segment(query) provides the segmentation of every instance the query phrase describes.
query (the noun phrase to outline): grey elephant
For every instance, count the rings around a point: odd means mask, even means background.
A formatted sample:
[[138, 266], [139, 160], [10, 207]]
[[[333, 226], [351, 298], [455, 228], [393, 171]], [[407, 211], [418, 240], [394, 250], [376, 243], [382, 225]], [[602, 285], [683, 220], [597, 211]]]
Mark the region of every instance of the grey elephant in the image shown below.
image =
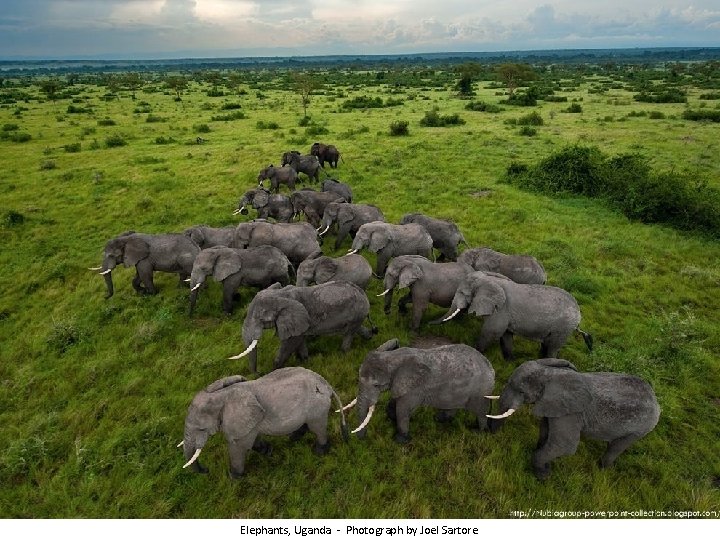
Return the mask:
[[276, 247], [264, 245], [257, 247], [242, 249], [230, 248], [223, 246], [212, 247], [201, 251], [196, 258], [193, 265], [190, 280], [191, 292], [189, 314], [193, 312], [200, 287], [204, 284], [210, 275], [223, 286], [223, 311], [230, 316], [233, 310], [233, 302], [236, 291], [242, 286], [265, 288], [277, 282], [283, 285], [289, 284], [292, 265], [286, 256]]
[[263, 220], [254, 220], [250, 222], [237, 224], [233, 241], [230, 246], [242, 249], [264, 245], [270, 245], [278, 248], [284, 253], [295, 267], [308, 257], [315, 257], [322, 254], [315, 229], [309, 223], [273, 223]]
[[112, 271], [117, 265], [122, 264], [126, 267], [135, 266], [136, 274], [132, 282], [132, 286], [138, 293], [152, 295], [158, 293], [153, 281], [153, 272], [158, 271], [179, 274], [181, 284], [190, 275], [195, 258], [200, 251], [199, 247], [188, 237], [182, 234], [145, 234], [128, 231], [108, 241], [105, 246], [102, 266], [90, 270], [99, 270], [105, 281], [107, 289], [106, 298], [113, 297], [114, 289], [112, 278]]
[[240, 214], [244, 215], [248, 214], [247, 206], [250, 205], [258, 211], [258, 218], [263, 219], [272, 218], [279, 222], [289, 222], [293, 220], [294, 213], [290, 198], [280, 194], [272, 194], [263, 187], [247, 191], [241, 198], [238, 204], [238, 208], [232, 215]]
[[483, 430], [487, 427], [487, 413], [490, 408], [490, 399], [486, 397], [493, 390], [495, 379], [494, 369], [486, 357], [471, 347], [463, 344], [448, 345], [427, 349], [403, 347], [398, 349], [398, 339], [392, 339], [368, 354], [360, 367], [358, 397], [345, 408], [357, 403], [358, 418], [363, 420], [353, 432], [363, 437], [381, 392], [390, 390], [391, 399], [387, 410], [389, 418], [396, 422], [395, 442], [404, 443], [410, 441], [409, 422], [412, 412], [419, 406], [430, 406], [449, 414], [460, 409], [469, 410], [477, 416], [478, 429]]
[[592, 350], [592, 336], [579, 328], [581, 316], [579, 307], [574, 297], [565, 290], [552, 286], [519, 284], [500, 274], [479, 272], [473, 272], [459, 285], [449, 310], [445, 317], [435, 322], [447, 322], [467, 307], [468, 312], [484, 318], [481, 332], [476, 347], [482, 353], [492, 344], [499, 340], [503, 357], [507, 360], [513, 360], [513, 336], [516, 334], [541, 343], [539, 357], [555, 357], [570, 335], [577, 331], [582, 335], [588, 348]]
[[401, 289], [409, 288], [409, 292], [399, 301], [398, 308], [401, 313], [407, 313], [407, 304], [412, 302], [413, 310], [411, 328], [418, 331], [424, 313], [430, 303], [446, 308], [450, 307], [459, 285], [474, 269], [464, 263], [454, 262], [439, 263], [431, 261], [424, 257], [416, 255], [402, 255], [391, 260], [385, 273], [384, 283], [385, 291], [380, 295], [385, 296], [385, 313], [389, 315], [392, 303], [393, 292], [396, 287]]
[[532, 461], [533, 469], [539, 479], [548, 478], [552, 461], [562, 456], [574, 454], [578, 446], [581, 434], [589, 438], [608, 442], [608, 446], [600, 461], [600, 466], [604, 468], [612, 465], [618, 456], [632, 444], [653, 430], [659, 420], [660, 408], [653, 390], [649, 384], [636, 376], [620, 373], [580, 373], [572, 363], [565, 360], [551, 358], [525, 362], [515, 369], [499, 397], [499, 415], [490, 416], [496, 423], [490, 427], [495, 431], [504, 420], [524, 404], [533, 404], [532, 414], [540, 419], [540, 436]]
[[476, 271], [493, 272], [504, 275], [517, 283], [530, 284], [545, 284], [547, 279], [546, 273], [541, 263], [534, 257], [527, 255], [510, 255], [498, 252], [486, 247], [467, 249], [459, 256], [458, 261], [466, 263], [473, 267]]
[[[342, 409], [342, 403], [331, 385], [319, 374], [301, 367], [288, 367], [273, 372], [250, 382], [238, 375], [227, 377], [216, 381], [194, 396], [186, 415], [183, 441], [177, 446], [182, 446], [186, 462], [183, 467], [205, 474], [209, 471], [200, 463], [199, 457], [209, 438], [218, 431], [222, 431], [228, 444], [230, 463], [230, 476], [236, 480], [244, 474], [246, 454], [252, 449], [267, 455], [271, 450], [269, 445], [257, 437], [263, 435], [278, 436], [289, 435], [296, 440], [309, 429], [315, 436], [314, 452], [319, 455], [327, 453], [330, 447], [327, 431], [328, 416], [333, 396]], [[346, 422], [342, 416], [342, 434], [347, 439]]]
[[467, 244], [464, 237], [455, 223], [448, 221], [430, 217], [424, 215], [419, 213], [411, 213], [403, 216], [400, 222], [402, 224], [416, 223], [422, 225], [428, 232], [433, 240], [433, 247], [441, 252], [438, 261], [448, 260], [453, 261], [457, 260], [458, 246], [461, 243]]
[[384, 275], [387, 264], [392, 257], [403, 255], [420, 255], [427, 258], [432, 256], [433, 239], [422, 225], [416, 224], [396, 225], [383, 222], [372, 222], [361, 226], [356, 233], [350, 252], [353, 253], [366, 248], [377, 254], [376, 273], [380, 278]]
[[338, 180], [334, 178], [329, 178], [322, 182], [321, 187], [322, 191], [336, 193], [338, 196], [343, 198], [347, 203], [352, 203], [353, 195], [352, 189], [349, 185]]
[[310, 287], [282, 286], [276, 284], [258, 293], [249, 305], [242, 329], [242, 335], [246, 348], [242, 353], [230, 358], [234, 360], [249, 355], [249, 367], [252, 372], [256, 372], [257, 356], [256, 348], [264, 330], [274, 328], [281, 343], [273, 364], [275, 369], [283, 367], [288, 358], [295, 352], [302, 361], [308, 357], [306, 337], [339, 334], [343, 335], [342, 351], [347, 352], [352, 345], [353, 338], [357, 333], [369, 340], [375, 330], [369, 330], [363, 327], [364, 320], [369, 317], [369, 302], [364, 291], [356, 285], [348, 282], [330, 282]]
[[230, 246], [234, 240], [235, 234], [235, 226], [216, 228], [203, 225], [198, 225], [186, 229], [183, 233], [199, 246], [200, 249], [205, 249], [216, 246]]
[[320, 227], [322, 217], [326, 207], [329, 203], [334, 202], [341, 203], [346, 201], [333, 192], [320, 192], [309, 189], [302, 189], [291, 194], [290, 199], [295, 215], [305, 214], [307, 219], [313, 227], [318, 228]]
[[380, 209], [373, 205], [342, 203], [331, 202], [325, 208], [322, 220], [322, 224], [323, 230], [319, 233], [322, 237], [327, 233], [333, 224], [337, 224], [337, 232], [335, 244], [335, 250], [339, 249], [342, 243], [349, 234], [353, 238], [361, 226], [367, 223], [378, 221], [385, 221], [385, 217]]
[[325, 162], [328, 162], [332, 168], [337, 168], [338, 162], [340, 158], [340, 153], [334, 145], [329, 145], [319, 142], [315, 142], [311, 147], [310, 154], [317, 157], [321, 166], [324, 168]]
[[262, 187], [264, 180], [269, 180], [270, 184], [270, 190], [278, 194], [280, 185], [283, 184], [287, 186], [290, 190], [294, 190], [298, 179], [297, 172], [293, 168], [288, 165], [280, 167], [275, 167], [271, 164], [260, 171], [257, 178], [259, 187]]
[[320, 284], [332, 281], [346, 281], [356, 284], [365, 291], [372, 275], [372, 268], [365, 258], [357, 254], [348, 255], [336, 258], [323, 256], [312, 259], [307, 259], [300, 264], [297, 270], [297, 286], [301, 287], [313, 284]]
[[292, 151], [288, 152], [285, 152], [282, 157], [282, 166], [288, 165], [294, 169], [298, 173], [304, 173], [310, 180], [319, 181], [319, 175], [321, 168], [321, 166], [317, 157], [313, 155], [302, 155], [297, 151]]

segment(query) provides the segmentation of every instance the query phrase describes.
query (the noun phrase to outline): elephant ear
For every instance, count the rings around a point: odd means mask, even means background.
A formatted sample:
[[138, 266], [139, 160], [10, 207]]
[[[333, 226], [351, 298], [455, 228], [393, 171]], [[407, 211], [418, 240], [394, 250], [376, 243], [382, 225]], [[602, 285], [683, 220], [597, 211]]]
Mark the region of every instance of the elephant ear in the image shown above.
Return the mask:
[[238, 272], [241, 268], [241, 259], [239, 254], [234, 251], [224, 251], [218, 255], [213, 270], [213, 276], [215, 280], [221, 282], [231, 275]]
[[391, 391], [391, 397], [396, 399], [408, 393], [424, 386], [426, 380], [430, 374], [430, 368], [415, 358], [408, 358], [402, 362], [401, 366], [396, 371], [392, 380]]
[[467, 311], [480, 317], [491, 315], [505, 304], [506, 300], [504, 289], [490, 279], [482, 279], [473, 292], [473, 299]]
[[337, 262], [330, 258], [325, 258], [318, 261], [315, 267], [315, 282], [319, 284], [328, 282], [332, 280], [337, 270]]
[[337, 220], [338, 224], [343, 224], [352, 221], [354, 217], [353, 213], [349, 207], [341, 205], [337, 212]]
[[265, 411], [253, 393], [247, 387], [239, 386], [236, 391], [231, 391], [221, 413], [221, 428], [228, 440], [238, 440], [243, 439], [251, 433], [263, 419], [265, 415]]
[[586, 409], [594, 399], [583, 377], [572, 372], [566, 372], [564, 369], [557, 373], [552, 373], [552, 368], [549, 382], [545, 384], [542, 395], [535, 403], [532, 411], [535, 416], [542, 417], [560, 417], [579, 413]]
[[124, 256], [123, 261], [125, 266], [128, 267], [136, 265], [139, 261], [147, 257], [150, 252], [150, 248], [147, 242], [137, 237], [133, 237], [128, 239], [125, 245]]
[[578, 371], [575, 365], [568, 361], [563, 359], [548, 358], [537, 360], [536, 362], [545, 366], [555, 368], [568, 369], [576, 372]]
[[373, 231], [370, 238], [369, 250], [376, 253], [383, 249], [390, 241], [390, 237], [388, 232], [384, 230], [380, 229], [379, 230]]
[[257, 209], [264, 207], [268, 204], [269, 200], [269, 193], [264, 190], [260, 189], [256, 191], [256, 192], [253, 198], [253, 207]]
[[205, 388], [205, 392], [212, 393], [218, 391], [234, 384], [248, 381], [243, 376], [239, 375], [233, 375], [216, 381], [211, 384]]
[[260, 223], [255, 224], [253, 228], [250, 236], [251, 244], [256, 246], [263, 245], [271, 245], [273, 235], [272, 234], [272, 226], [262, 222], [258, 222]]
[[284, 340], [304, 334], [310, 327], [310, 317], [305, 307], [299, 302], [295, 300], [286, 300], [278, 315], [276, 322], [277, 335], [282, 340]]
[[404, 266], [400, 274], [398, 286], [400, 289], [405, 288], [411, 286], [414, 282], [422, 277], [422, 270], [416, 263], [412, 263]]

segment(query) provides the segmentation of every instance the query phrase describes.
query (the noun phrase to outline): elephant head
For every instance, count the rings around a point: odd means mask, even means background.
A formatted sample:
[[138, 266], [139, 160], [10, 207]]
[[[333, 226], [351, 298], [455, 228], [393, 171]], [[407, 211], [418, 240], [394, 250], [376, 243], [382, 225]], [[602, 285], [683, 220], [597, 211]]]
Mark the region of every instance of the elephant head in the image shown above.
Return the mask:
[[252, 222], [240, 223], [236, 228], [232, 247], [244, 249], [248, 247], [256, 246], [265, 244], [270, 245], [272, 240], [272, 225], [267, 220], [253, 220]]
[[268, 179], [272, 179], [276, 173], [276, 171], [273, 164], [271, 164], [267, 167], [266, 167], [260, 171], [257, 178], [258, 182], [258, 186], [262, 187], [264, 180]]
[[371, 252], [376, 253], [388, 246], [392, 240], [391, 233], [385, 222], [372, 222], [362, 225], [359, 229], [352, 244], [350, 252], [354, 253], [365, 248], [369, 249]]
[[216, 281], [221, 282], [231, 275], [241, 270], [241, 257], [234, 249], [221, 246], [216, 246], [201, 251], [196, 258], [194, 262], [190, 279], [191, 294], [190, 299], [190, 314], [192, 314], [197, 297], [198, 290], [211, 274]]
[[584, 378], [579, 375], [575, 366], [566, 360], [550, 358], [523, 363], [515, 369], [499, 397], [499, 415], [488, 415], [494, 420], [493, 429], [498, 429], [504, 420], [515, 412], [524, 404], [533, 404], [533, 415], [540, 417], [559, 417], [582, 412], [592, 401], [592, 395]]
[[222, 429], [229, 438], [241, 439], [253, 431], [264, 415], [264, 411], [252, 392], [243, 388], [241, 384], [247, 380], [238, 374], [216, 381], [195, 396], [188, 410], [185, 422], [183, 441], [177, 446], [182, 446], [186, 462], [184, 468], [191, 467], [196, 472], [206, 473], [207, 469], [201, 465], [198, 458], [211, 435]]
[[269, 202], [270, 192], [261, 187], [260, 188], [248, 191], [243, 195], [238, 204], [238, 209], [232, 214], [235, 215], [239, 214], [248, 215], [247, 205], [252, 205], [257, 210], [258, 210], [266, 206]]
[[122, 264], [126, 267], [134, 266], [141, 260], [147, 257], [150, 253], [150, 247], [144, 239], [136, 235], [134, 231], [128, 231], [108, 241], [104, 249], [103, 265], [99, 268], [93, 268], [93, 270], [100, 270], [100, 274], [104, 276], [107, 289], [106, 299], [114, 295], [114, 289], [111, 274], [112, 271], [117, 265]]
[[325, 235], [333, 223], [337, 222], [339, 227], [342, 223], [353, 220], [353, 216], [348, 204], [343, 202], [330, 202], [325, 207], [321, 224], [320, 236]]
[[290, 297], [287, 293], [293, 286], [283, 288], [279, 283], [275, 284], [258, 293], [249, 305], [242, 329], [243, 340], [246, 347], [245, 351], [236, 356], [229, 358], [235, 360], [249, 354], [249, 366], [252, 373], [256, 372], [257, 354], [256, 348], [264, 329], [275, 329], [278, 337], [281, 341], [303, 335], [311, 326], [310, 316], [302, 303]]
[[323, 256], [316, 258], [309, 258], [301, 262], [297, 270], [297, 280], [296, 285], [299, 287], [306, 287], [314, 283], [320, 284], [330, 281], [337, 272], [337, 262], [331, 258]]
[[458, 287], [447, 315], [438, 322], [445, 322], [453, 318], [463, 309], [467, 309], [469, 313], [474, 314], [480, 317], [490, 315], [505, 306], [507, 299], [504, 289], [497, 283], [497, 279], [509, 280], [500, 274], [479, 272], [474, 272], [467, 277]]

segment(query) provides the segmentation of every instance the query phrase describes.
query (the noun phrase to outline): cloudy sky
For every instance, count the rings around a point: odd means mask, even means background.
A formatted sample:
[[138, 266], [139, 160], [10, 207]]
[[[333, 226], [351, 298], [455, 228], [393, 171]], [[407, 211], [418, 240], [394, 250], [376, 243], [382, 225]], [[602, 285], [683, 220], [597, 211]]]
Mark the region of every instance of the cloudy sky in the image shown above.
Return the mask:
[[0, 0], [0, 58], [27, 57], [54, 58], [96, 57], [129, 58], [344, 54], [393, 54], [426, 52], [668, 46], [720, 46], [720, 2], [714, 0], [262, 0]]

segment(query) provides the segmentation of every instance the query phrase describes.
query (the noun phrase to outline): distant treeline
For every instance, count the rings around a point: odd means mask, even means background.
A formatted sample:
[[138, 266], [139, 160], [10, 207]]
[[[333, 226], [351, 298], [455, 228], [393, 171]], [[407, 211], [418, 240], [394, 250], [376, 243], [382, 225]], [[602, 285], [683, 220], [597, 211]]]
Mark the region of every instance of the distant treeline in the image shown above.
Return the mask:
[[473, 61], [489, 64], [516, 62], [535, 64], [654, 64], [662, 62], [695, 62], [720, 60], [720, 47], [700, 48], [645, 48], [623, 49], [579, 49], [523, 51], [446, 53], [429, 53], [406, 55], [336, 55], [328, 56], [204, 58], [142, 60], [0, 60], [0, 73], [7, 76], [21, 75], [108, 72], [147, 72], [244, 69], [334, 69], [390, 69], [405, 66], [423, 66], [432, 67], [451, 66]]

